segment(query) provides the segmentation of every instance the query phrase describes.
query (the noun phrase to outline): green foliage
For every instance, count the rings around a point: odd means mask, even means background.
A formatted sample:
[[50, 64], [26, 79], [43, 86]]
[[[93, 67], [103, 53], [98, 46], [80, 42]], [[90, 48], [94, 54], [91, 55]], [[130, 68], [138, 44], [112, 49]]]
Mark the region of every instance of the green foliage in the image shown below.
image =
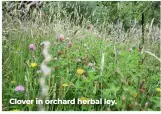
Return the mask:
[[[132, 25], [136, 23], [141, 24], [142, 18], [142, 13], [144, 13], [145, 17], [145, 24], [151, 22], [154, 17], [154, 22], [155, 24], [159, 24], [159, 4], [158, 2], [154, 2], [150, 1], [152, 2], [54, 2], [52, 7], [56, 7], [60, 10], [62, 9], [63, 13], [64, 11], [68, 14], [65, 15], [69, 15], [71, 22], [75, 21], [75, 24], [82, 24], [82, 23], [84, 19], [87, 20], [91, 21], [92, 24], [97, 24], [95, 23], [101, 24], [105, 22], [108, 23], [110, 22], [117, 23], [120, 21], [122, 21], [125, 28], [126, 29], [130, 28]], [[48, 9], [49, 7], [44, 6], [45, 9]], [[56, 12], [54, 13], [58, 13], [60, 12]], [[57, 3], [58, 5], [58, 6], [56, 5]]]

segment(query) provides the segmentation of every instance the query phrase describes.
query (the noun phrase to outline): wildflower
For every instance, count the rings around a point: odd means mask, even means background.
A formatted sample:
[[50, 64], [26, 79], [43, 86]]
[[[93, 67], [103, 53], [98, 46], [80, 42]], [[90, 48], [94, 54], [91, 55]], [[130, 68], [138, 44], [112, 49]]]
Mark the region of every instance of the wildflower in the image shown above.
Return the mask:
[[155, 89], [157, 92], [161, 92], [161, 88], [157, 88]]
[[16, 84], [16, 81], [14, 80], [10, 82], [12, 83], [10, 84]]
[[81, 62], [81, 59], [77, 59], [77, 62]]
[[88, 63], [88, 67], [93, 67], [93, 64], [92, 63]]
[[58, 39], [61, 41], [65, 40], [64, 39], [64, 35], [62, 34], [60, 34]]
[[70, 41], [69, 40], [68, 47], [72, 47], [72, 42]]
[[30, 50], [36, 50], [36, 48], [34, 44], [30, 44], [29, 47]]
[[66, 83], [62, 84], [63, 88], [64, 87], [70, 86]]
[[138, 93], [134, 93], [133, 96], [135, 99], [138, 95]]
[[26, 89], [21, 85], [18, 85], [15, 89], [16, 92], [22, 92]]
[[77, 69], [77, 74], [81, 75], [85, 73], [86, 72], [82, 69]]
[[37, 63], [31, 63], [32, 64], [30, 64], [32, 68], [33, 66], [33, 68], [37, 66]]

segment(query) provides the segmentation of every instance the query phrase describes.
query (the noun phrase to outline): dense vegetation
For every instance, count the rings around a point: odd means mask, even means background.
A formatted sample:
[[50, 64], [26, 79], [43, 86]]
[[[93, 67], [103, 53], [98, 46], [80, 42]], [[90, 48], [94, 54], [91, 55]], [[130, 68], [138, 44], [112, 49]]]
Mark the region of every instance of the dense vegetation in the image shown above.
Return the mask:
[[[45, 79], [46, 94], [42, 99], [68, 99], [79, 98], [83, 100], [104, 98], [112, 100], [116, 100], [117, 104], [113, 106], [107, 105], [94, 105], [90, 104], [84, 105], [44, 105], [43, 108], [47, 111], [63, 110], [88, 111], [117, 111], [128, 110], [132, 111], [149, 110], [160, 111], [160, 72], [159, 35], [160, 14], [159, 9], [159, 2], [43, 2], [43, 6], [40, 8], [33, 8], [28, 10], [24, 7], [18, 7], [21, 2], [3, 2], [3, 18], [2, 22], [3, 26], [2, 43], [2, 64], [3, 76], [2, 89], [3, 91], [2, 96], [3, 110], [8, 111], [16, 110], [25, 111], [34, 111], [41, 110], [40, 106], [35, 104], [29, 105], [13, 105], [8, 102], [11, 98], [35, 100], [37, 98], [42, 98], [42, 93], [41, 78], [43, 74], [42, 65], [45, 60], [43, 56], [42, 51], [45, 46], [46, 45], [41, 43], [48, 40], [50, 43], [49, 53], [51, 54], [52, 59], [46, 63], [51, 68], [51, 72]], [[141, 42], [143, 38], [145, 42]]]

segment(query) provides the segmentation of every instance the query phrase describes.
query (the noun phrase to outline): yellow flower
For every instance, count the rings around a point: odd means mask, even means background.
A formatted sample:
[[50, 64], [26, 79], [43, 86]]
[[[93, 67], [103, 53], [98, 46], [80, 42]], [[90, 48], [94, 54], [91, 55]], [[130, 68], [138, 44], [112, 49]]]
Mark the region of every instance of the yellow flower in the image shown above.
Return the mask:
[[10, 82], [12, 83], [10, 84], [16, 84], [16, 81], [14, 80]]
[[88, 98], [84, 97], [78, 98], [81, 100], [86, 100], [87, 102]]
[[133, 96], [135, 99], [138, 95], [138, 93], [134, 93]]
[[161, 92], [161, 88], [156, 88], [155, 90], [159, 92]]
[[81, 69], [77, 69], [77, 74], [81, 75], [85, 73], [85, 70]]
[[63, 84], [61, 85], [65, 87], [69, 86], [67, 83], [65, 83]]
[[31, 63], [32, 64], [30, 64], [32, 68], [33, 66], [33, 68], [37, 66], [37, 63]]

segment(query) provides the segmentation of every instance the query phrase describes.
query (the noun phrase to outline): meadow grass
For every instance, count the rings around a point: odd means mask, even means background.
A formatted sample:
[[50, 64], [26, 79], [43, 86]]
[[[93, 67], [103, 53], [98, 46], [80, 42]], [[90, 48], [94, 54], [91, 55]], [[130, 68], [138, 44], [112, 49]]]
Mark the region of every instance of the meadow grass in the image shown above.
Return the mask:
[[[116, 100], [117, 104], [113, 106], [107, 105], [44, 105], [46, 111], [52, 111], [54, 110], [59, 111], [63, 110], [88, 111], [106, 111], [113, 110], [111, 111], [134, 110], [160, 110], [160, 92], [156, 91], [156, 88], [160, 88], [160, 63], [156, 58], [144, 52], [145, 50], [153, 53], [159, 58], [159, 27], [151, 25], [152, 23], [146, 25], [144, 49], [141, 52], [138, 50], [141, 37], [141, 27], [134, 25], [128, 31], [124, 31], [121, 23], [117, 25], [110, 23], [105, 23], [101, 26], [93, 25], [92, 29], [86, 29], [87, 21], [84, 20], [84, 24], [81, 26], [77, 26], [69, 21], [68, 17], [62, 20], [59, 19], [59, 16], [53, 16], [53, 21], [50, 23], [50, 17], [45, 18], [38, 15], [27, 21], [22, 21], [15, 17], [11, 17], [7, 14], [3, 14], [3, 25], [2, 46], [3, 50], [2, 55], [3, 78], [2, 87], [3, 91], [2, 98], [4, 110], [8, 111], [12, 110], [29, 111], [35, 111], [39, 110], [37, 104], [29, 105], [12, 105], [8, 102], [11, 98], [24, 99], [32, 99], [34, 100], [40, 96], [40, 87], [39, 80], [42, 75], [40, 71], [40, 66], [43, 60], [42, 49], [43, 48], [40, 44], [44, 41], [50, 41], [50, 54], [52, 55], [52, 59], [48, 65], [53, 70], [50, 76], [46, 77], [46, 85], [48, 88], [48, 99], [54, 99], [61, 98], [59, 99], [88, 98], [96, 99], [103, 98]], [[26, 88], [24, 92], [16, 92], [14, 90], [17, 85], [22, 85]], [[64, 34], [65, 38], [63, 41], [58, 40], [56, 36], [60, 34]], [[37, 49], [33, 51], [29, 49], [29, 44], [34, 44]], [[79, 74], [76, 70], [81, 69], [83, 70], [83, 74]], [[31, 63], [37, 63], [37, 67], [31, 67]], [[102, 57], [102, 53], [104, 53], [104, 62], [101, 64]], [[72, 46], [67, 45], [72, 41]], [[103, 69], [101, 69], [103, 63], [104, 65]], [[89, 63], [92, 64], [90, 67]]]

